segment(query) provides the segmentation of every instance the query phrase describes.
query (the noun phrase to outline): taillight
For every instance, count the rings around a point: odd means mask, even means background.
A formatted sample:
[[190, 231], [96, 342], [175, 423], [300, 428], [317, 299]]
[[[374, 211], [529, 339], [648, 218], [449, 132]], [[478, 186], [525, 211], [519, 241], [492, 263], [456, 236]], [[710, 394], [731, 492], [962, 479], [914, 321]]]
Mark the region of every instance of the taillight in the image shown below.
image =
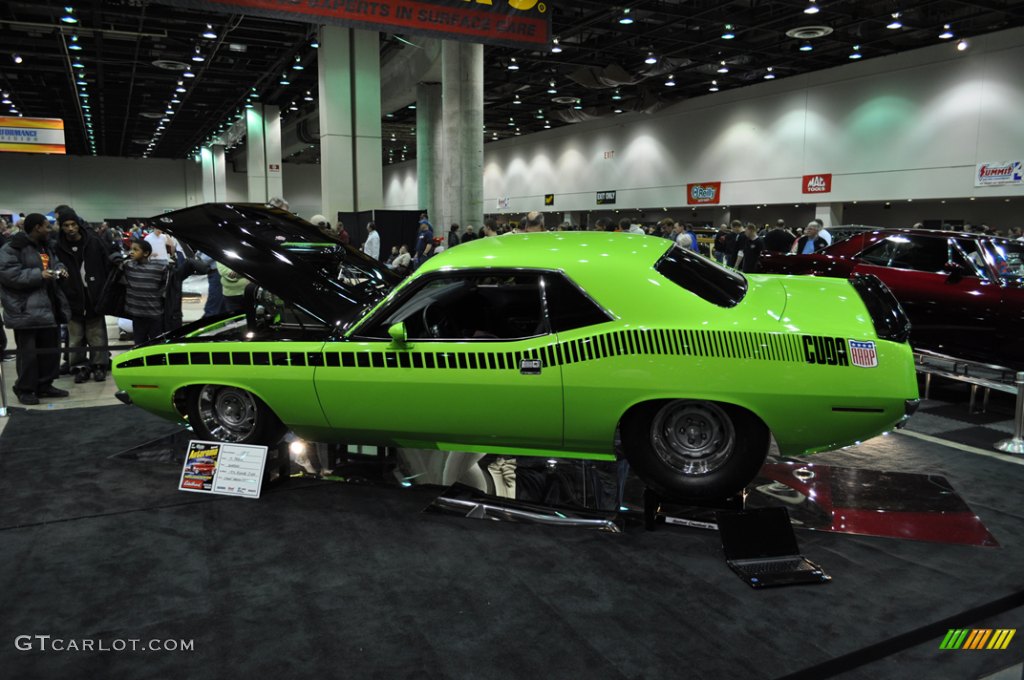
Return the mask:
[[850, 282], [857, 291], [868, 310], [879, 338], [899, 342], [906, 342], [909, 338], [911, 326], [909, 319], [896, 298], [882, 281], [872, 274], [856, 274], [850, 277]]

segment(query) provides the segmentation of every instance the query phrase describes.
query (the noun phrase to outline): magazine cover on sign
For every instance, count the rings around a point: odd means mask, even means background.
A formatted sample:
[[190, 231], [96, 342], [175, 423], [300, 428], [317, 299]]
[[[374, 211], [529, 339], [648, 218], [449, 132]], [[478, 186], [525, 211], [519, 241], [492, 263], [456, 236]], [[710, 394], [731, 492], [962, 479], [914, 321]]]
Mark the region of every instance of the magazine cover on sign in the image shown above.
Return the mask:
[[213, 480], [216, 470], [221, 449], [221, 445], [217, 443], [190, 441], [183, 469], [180, 488], [186, 490], [212, 491], [213, 485]]

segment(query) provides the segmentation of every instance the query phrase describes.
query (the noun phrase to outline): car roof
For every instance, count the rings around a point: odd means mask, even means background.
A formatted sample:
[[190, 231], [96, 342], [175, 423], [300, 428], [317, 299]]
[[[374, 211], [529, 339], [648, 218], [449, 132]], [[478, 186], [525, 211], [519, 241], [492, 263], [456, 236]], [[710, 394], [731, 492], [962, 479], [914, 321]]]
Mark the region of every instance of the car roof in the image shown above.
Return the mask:
[[913, 235], [931, 236], [952, 237], [962, 238], [970, 240], [978, 240], [986, 238], [1001, 238], [984, 234], [980, 234], [971, 232], [962, 232], [947, 230], [921, 229], [908, 228], [884, 228], [880, 229], [871, 229], [866, 231], [881, 233], [901, 233]]
[[617, 232], [534, 232], [482, 238], [449, 249], [426, 261], [417, 274], [449, 268], [521, 268], [562, 270], [582, 283], [582, 279], [596, 280], [600, 277], [619, 276], [631, 266], [639, 270], [651, 268], [674, 243], [666, 238]]

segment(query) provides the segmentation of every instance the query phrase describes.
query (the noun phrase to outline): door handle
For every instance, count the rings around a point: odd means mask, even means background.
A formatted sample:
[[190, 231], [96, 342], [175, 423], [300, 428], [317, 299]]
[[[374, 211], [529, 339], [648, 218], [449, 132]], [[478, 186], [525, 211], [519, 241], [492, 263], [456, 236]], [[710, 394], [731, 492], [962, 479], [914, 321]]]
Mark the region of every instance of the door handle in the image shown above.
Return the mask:
[[520, 363], [520, 372], [524, 375], [537, 375], [541, 374], [542, 365], [542, 361], [537, 359], [523, 359]]

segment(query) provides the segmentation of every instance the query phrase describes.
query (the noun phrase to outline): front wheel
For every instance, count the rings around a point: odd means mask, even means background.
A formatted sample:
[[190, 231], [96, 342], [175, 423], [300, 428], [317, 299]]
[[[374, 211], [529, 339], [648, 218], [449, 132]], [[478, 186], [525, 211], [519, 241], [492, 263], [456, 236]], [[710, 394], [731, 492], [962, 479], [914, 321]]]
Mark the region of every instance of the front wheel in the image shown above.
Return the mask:
[[274, 413], [256, 396], [241, 388], [216, 385], [205, 385], [193, 389], [189, 396], [187, 409], [190, 423], [196, 434], [204, 439], [231, 443], [256, 444], [272, 446], [281, 440], [285, 429]]
[[664, 495], [672, 497], [702, 499], [725, 498], [740, 491], [755, 478], [766, 458], [769, 447], [769, 430], [761, 420], [748, 411], [732, 405], [692, 400], [673, 400], [666, 402], [653, 402], [633, 409], [624, 419], [622, 425], [623, 443], [629, 462], [643, 481]]

